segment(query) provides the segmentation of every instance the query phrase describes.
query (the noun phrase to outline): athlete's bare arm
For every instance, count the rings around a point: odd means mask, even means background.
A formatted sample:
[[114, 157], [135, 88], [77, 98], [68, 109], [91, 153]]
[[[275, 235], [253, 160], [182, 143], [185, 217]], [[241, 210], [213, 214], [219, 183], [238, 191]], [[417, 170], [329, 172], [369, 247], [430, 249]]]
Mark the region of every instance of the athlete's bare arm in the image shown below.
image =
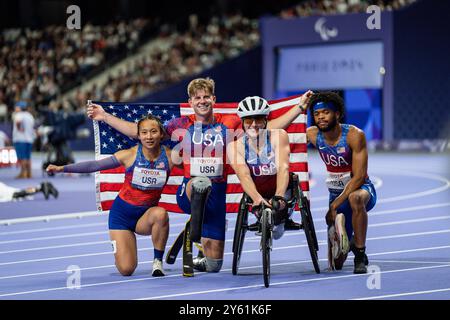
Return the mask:
[[316, 145], [316, 141], [318, 132], [318, 128], [315, 126], [310, 126], [312, 127], [308, 127], [306, 131], [307, 141], [308, 142], [312, 143], [315, 147]]
[[309, 101], [313, 93], [310, 89], [300, 97], [300, 101], [298, 105], [292, 108], [287, 112], [281, 116], [268, 122], [267, 129], [284, 129], [288, 127], [307, 107]]
[[171, 171], [174, 166], [182, 169], [183, 167], [182, 157], [177, 153], [179, 152], [174, 151], [171, 149], [165, 146], [164, 147], [169, 163], [169, 165]]
[[126, 168], [128, 168], [132, 166], [136, 157], [137, 150], [138, 146], [135, 146], [129, 149], [119, 151], [115, 153], [114, 154], [114, 155], [119, 162]]
[[258, 192], [254, 183], [251, 177], [249, 169], [245, 161], [244, 150], [244, 146], [242, 138], [238, 139], [238, 140], [231, 142], [227, 145], [227, 154], [228, 160], [231, 166], [235, 172], [242, 186], [244, 191], [253, 201], [253, 205], [258, 205], [262, 203], [269, 205]]
[[282, 129], [278, 129], [274, 130], [271, 130], [271, 143], [274, 148], [275, 156], [275, 162], [277, 166], [277, 184], [275, 196], [279, 196], [284, 197], [289, 183], [289, 171], [290, 149], [288, 135], [286, 131]]
[[122, 165], [127, 168], [133, 164], [136, 154], [137, 147], [132, 147], [134, 148], [123, 150], [117, 152], [113, 155], [100, 160], [85, 161], [61, 166], [57, 166], [52, 164], [48, 165], [45, 172], [54, 173], [66, 172], [73, 173], [90, 173], [119, 167]]
[[337, 208], [348, 199], [348, 196], [354, 191], [360, 188], [364, 183], [367, 176], [368, 160], [368, 154], [365, 135], [363, 131], [353, 126], [351, 126], [347, 136], [347, 142], [352, 151], [352, 176], [351, 180], [347, 183], [341, 195], [336, 198], [330, 206], [330, 208], [335, 210]]

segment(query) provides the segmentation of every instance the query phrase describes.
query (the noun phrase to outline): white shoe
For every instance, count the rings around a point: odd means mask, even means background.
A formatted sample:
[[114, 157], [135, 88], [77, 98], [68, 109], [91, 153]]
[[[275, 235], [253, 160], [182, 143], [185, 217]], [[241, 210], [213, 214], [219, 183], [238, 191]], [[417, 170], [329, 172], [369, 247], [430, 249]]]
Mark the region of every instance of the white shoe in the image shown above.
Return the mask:
[[350, 249], [350, 246], [348, 237], [346, 232], [345, 223], [345, 218], [344, 214], [340, 213], [336, 215], [335, 223], [335, 227], [336, 231], [339, 241], [340, 251], [345, 255], [347, 255]]
[[206, 257], [202, 257], [196, 256], [198, 257], [193, 258], [193, 268], [198, 271], [202, 272], [206, 272]]
[[165, 276], [163, 269], [162, 262], [162, 261], [158, 259], [154, 259], [153, 262], [153, 267], [152, 276], [154, 277], [158, 277]]
[[340, 254], [340, 247], [336, 231], [335, 226], [332, 226], [328, 228], [328, 234], [329, 240], [331, 247], [331, 257], [333, 260], [337, 258]]

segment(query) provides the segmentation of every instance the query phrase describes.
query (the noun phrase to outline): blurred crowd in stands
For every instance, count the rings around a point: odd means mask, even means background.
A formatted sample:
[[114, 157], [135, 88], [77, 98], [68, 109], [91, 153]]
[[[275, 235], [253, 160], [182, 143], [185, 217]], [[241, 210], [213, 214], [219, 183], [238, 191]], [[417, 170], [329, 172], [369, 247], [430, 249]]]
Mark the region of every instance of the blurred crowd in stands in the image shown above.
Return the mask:
[[[41, 30], [11, 29], [0, 32], [0, 121], [8, 121], [16, 101], [23, 100], [28, 102], [33, 110], [41, 109], [41, 105], [50, 110], [82, 111], [87, 100], [122, 101], [130, 101], [144, 94], [161, 89], [186, 77], [194, 75], [217, 64], [234, 57], [258, 45], [259, 41], [258, 19], [250, 19], [238, 13], [219, 16], [213, 16], [205, 22], [194, 14], [189, 16], [188, 21], [182, 28], [175, 24], [164, 24], [158, 26], [159, 32], [155, 39], [163, 39], [168, 46], [153, 50], [150, 54], [130, 63], [116, 75], [109, 77], [103, 86], [95, 85], [83, 91], [78, 89], [71, 99], [59, 99], [61, 95], [95, 75], [103, 67], [125, 52], [134, 52], [142, 43], [142, 35], [149, 27], [149, 20], [145, 19], [117, 22], [102, 26], [95, 26], [89, 23], [84, 25], [81, 31], [71, 31], [62, 26], [50, 26]], [[313, 15], [364, 12], [368, 6], [374, 4], [380, 6], [382, 10], [398, 9], [417, 0], [308, 0], [280, 11], [279, 16], [283, 18], [304, 17]]]
[[100, 26], [86, 24], [81, 31], [75, 31], [67, 30], [65, 26], [49, 26], [41, 30], [19, 29], [6, 29], [0, 35], [0, 120], [4, 117], [6, 105], [7, 111], [12, 112], [15, 101], [22, 100], [28, 101], [34, 107], [47, 103], [72, 86], [79, 84], [84, 79], [89, 77], [89, 73], [97, 67], [124, 51], [133, 49], [138, 46], [140, 34], [146, 27], [147, 21], [143, 19], [138, 19], [128, 22], [121, 22]]
[[387, 10], [397, 10], [418, 0], [318, 0], [320, 1], [312, 0], [307, 1], [304, 1], [293, 7], [291, 7], [281, 11], [280, 16], [287, 19], [290, 18], [314, 16], [315, 15], [325, 15], [366, 12], [366, 9], [371, 5], [377, 5], [382, 11]]
[[259, 42], [258, 21], [249, 19], [239, 14], [228, 16], [212, 17], [208, 23], [200, 24], [197, 15], [190, 15], [187, 31], [181, 32], [173, 25], [165, 25], [161, 30], [159, 37], [165, 40], [165, 47], [157, 48], [148, 55], [130, 64], [115, 77], [110, 77], [103, 88], [93, 87], [88, 93], [81, 93], [77, 95], [77, 104], [86, 101], [86, 96], [93, 100], [118, 101], [129, 101], [142, 95], [165, 87], [170, 84], [175, 83], [188, 76], [193, 75], [240, 54], [256, 46]]

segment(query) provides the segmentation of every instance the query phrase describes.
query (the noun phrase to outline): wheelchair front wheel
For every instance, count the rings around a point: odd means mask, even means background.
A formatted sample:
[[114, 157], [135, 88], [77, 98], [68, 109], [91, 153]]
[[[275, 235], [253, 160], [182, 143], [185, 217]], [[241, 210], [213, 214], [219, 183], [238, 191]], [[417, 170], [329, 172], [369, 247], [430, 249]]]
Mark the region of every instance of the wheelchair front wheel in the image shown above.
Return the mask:
[[232, 273], [233, 275], [237, 275], [239, 267], [240, 259], [243, 247], [245, 236], [247, 230], [248, 218], [247, 197], [244, 195], [240, 202], [238, 215], [235, 228], [233, 242], [233, 250]]
[[319, 247], [317, 238], [316, 234], [313, 220], [310, 208], [309, 203], [307, 199], [304, 195], [301, 195], [302, 207], [304, 207], [309, 214], [307, 215], [309, 227], [310, 227], [312, 235], [314, 239], [314, 244], [316, 251], [319, 251]]
[[319, 261], [315, 242], [316, 236], [313, 228], [314, 228], [312, 224], [311, 223], [312, 219], [310, 211], [308, 210], [304, 207], [300, 208], [303, 228], [307, 241], [310, 254], [315, 271], [318, 275], [320, 272]]
[[261, 221], [261, 228], [262, 234], [261, 243], [261, 247], [263, 262], [263, 270], [264, 284], [266, 288], [269, 287], [270, 279], [270, 252], [272, 248], [272, 226], [273, 228], [272, 209], [265, 209], [262, 214]]

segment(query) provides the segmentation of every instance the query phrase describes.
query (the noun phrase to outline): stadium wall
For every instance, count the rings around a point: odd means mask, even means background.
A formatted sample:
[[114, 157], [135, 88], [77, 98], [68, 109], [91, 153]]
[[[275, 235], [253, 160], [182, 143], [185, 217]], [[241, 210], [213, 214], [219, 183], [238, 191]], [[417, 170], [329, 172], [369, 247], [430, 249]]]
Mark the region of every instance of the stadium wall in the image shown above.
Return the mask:
[[[261, 53], [261, 47], [257, 47], [237, 57], [229, 60], [213, 68], [207, 70], [197, 75], [188, 78], [163, 90], [146, 95], [132, 102], [187, 102], [187, 85], [193, 79], [199, 77], [210, 77], [216, 81], [216, 94], [218, 102], [231, 102], [238, 101], [249, 95], [262, 95], [262, 77], [261, 66], [262, 62]], [[88, 138], [72, 140], [68, 143], [74, 151], [84, 151], [94, 150], [94, 142], [92, 121], [88, 119], [79, 129], [89, 128], [91, 134]], [[0, 129], [4, 131], [10, 136], [12, 131], [11, 123], [0, 124]]]
[[[366, 22], [370, 15], [365, 13], [358, 13], [341, 15], [319, 16], [314, 16], [303, 18], [284, 19], [276, 17], [269, 17], [261, 19], [261, 35], [263, 51], [263, 93], [265, 97], [270, 99], [275, 97], [276, 93], [277, 54], [280, 47], [330, 46], [341, 44], [352, 44], [374, 42], [381, 42], [383, 46], [383, 65], [386, 71], [382, 78], [383, 132], [382, 137], [389, 140], [393, 138], [393, 78], [394, 74], [393, 53], [392, 12], [381, 12], [381, 29], [369, 29]], [[325, 38], [323, 33], [334, 29], [336, 34]], [[338, 90], [345, 89], [338, 87], [331, 90]], [[330, 64], [333, 57], [328, 57]], [[314, 90], [318, 88], [306, 88]]]
[[[384, 47], [384, 61], [385, 73], [383, 81], [383, 141], [392, 142], [429, 139], [433, 140], [444, 139], [450, 142], [450, 101], [448, 94], [450, 87], [450, 43], [449, 39], [450, 21], [447, 16], [450, 11], [450, 1], [434, 0], [422, 0], [405, 8], [391, 12], [381, 12], [381, 30], [370, 30], [365, 27], [368, 13], [311, 17], [292, 19], [284, 19], [272, 17], [262, 19], [261, 34], [263, 49], [263, 95], [270, 99], [275, 95], [276, 72], [276, 49], [281, 46], [325, 45], [336, 43], [345, 43], [372, 40], [382, 40]], [[323, 41], [315, 28], [317, 21], [324, 18], [326, 28], [337, 28], [338, 35]]]
[[192, 79], [200, 77], [211, 77], [216, 83], [216, 94], [218, 102], [232, 102], [240, 100], [250, 95], [262, 95], [262, 77], [261, 66], [262, 62], [261, 53], [261, 47], [256, 47], [241, 55], [194, 76], [188, 78], [163, 90], [145, 95], [134, 102], [186, 102], [188, 98], [187, 91], [187, 86]]
[[394, 12], [394, 72], [394, 138], [398, 140], [405, 139], [450, 139], [450, 101], [449, 97], [450, 87], [450, 21], [449, 17], [450, 7], [450, 1], [434, 0], [428, 0], [419, 2], [405, 9]]
[[[216, 81], [216, 94], [218, 102], [232, 102], [237, 101], [249, 95], [262, 95], [261, 52], [261, 47], [257, 47], [237, 57], [205, 71], [197, 75], [188, 78], [163, 90], [146, 95], [132, 102], [187, 102], [187, 85], [193, 79], [199, 77], [210, 77]], [[85, 124], [79, 128], [88, 128], [92, 134], [89, 138], [73, 140], [70, 144], [73, 150], [94, 150], [94, 142], [92, 124], [91, 120], [87, 120]]]

